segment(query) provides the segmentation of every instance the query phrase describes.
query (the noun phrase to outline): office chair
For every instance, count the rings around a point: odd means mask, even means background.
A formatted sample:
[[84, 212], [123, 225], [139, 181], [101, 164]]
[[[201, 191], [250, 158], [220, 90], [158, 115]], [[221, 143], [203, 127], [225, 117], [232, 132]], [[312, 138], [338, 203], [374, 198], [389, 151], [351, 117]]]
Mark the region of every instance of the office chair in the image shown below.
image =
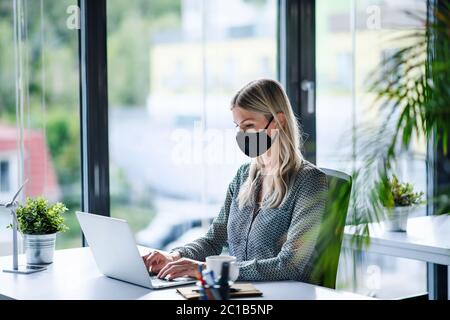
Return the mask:
[[352, 181], [351, 176], [339, 171], [323, 168], [319, 169], [327, 175], [328, 188], [326, 209], [323, 216], [317, 241], [315, 248], [316, 254], [313, 272], [313, 277], [318, 285], [330, 288], [335, 289], [337, 273], [342, 242], [350, 197], [351, 193]]

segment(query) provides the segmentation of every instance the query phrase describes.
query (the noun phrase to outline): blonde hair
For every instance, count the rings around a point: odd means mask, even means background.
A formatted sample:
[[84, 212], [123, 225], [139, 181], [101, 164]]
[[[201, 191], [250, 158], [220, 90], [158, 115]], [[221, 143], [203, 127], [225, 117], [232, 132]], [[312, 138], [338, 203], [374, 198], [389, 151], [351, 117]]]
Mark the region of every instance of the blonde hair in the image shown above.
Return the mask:
[[[259, 79], [251, 82], [246, 85], [236, 93], [231, 102], [231, 109], [237, 106], [248, 111], [263, 114], [268, 120], [272, 117], [277, 124], [278, 132], [275, 142], [279, 150], [275, 163], [278, 164], [272, 174], [265, 177], [269, 179], [266, 183], [268, 187], [267, 191], [261, 205], [264, 208], [275, 208], [279, 206], [287, 196], [289, 186], [294, 173], [299, 170], [303, 161], [303, 157], [301, 153], [302, 139], [299, 126], [286, 93], [281, 84], [275, 80], [267, 79]], [[258, 156], [251, 162], [248, 177], [241, 187], [238, 197], [239, 208], [251, 204], [253, 199], [264, 164]], [[283, 126], [276, 115], [281, 112], [285, 115], [286, 121]]]

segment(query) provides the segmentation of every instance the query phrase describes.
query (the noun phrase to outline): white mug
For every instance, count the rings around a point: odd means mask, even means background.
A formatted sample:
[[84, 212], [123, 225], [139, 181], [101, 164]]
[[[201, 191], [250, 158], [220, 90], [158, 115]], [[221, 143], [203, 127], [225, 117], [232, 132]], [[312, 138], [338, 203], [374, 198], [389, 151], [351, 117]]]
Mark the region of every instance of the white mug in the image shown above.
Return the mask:
[[236, 257], [231, 256], [219, 255], [217, 256], [210, 256], [206, 258], [206, 269], [208, 270], [212, 270], [216, 281], [220, 279], [221, 275], [222, 266], [223, 262], [229, 262], [230, 267], [229, 272], [229, 281], [234, 282], [236, 281], [239, 275], [239, 268], [236, 263]]

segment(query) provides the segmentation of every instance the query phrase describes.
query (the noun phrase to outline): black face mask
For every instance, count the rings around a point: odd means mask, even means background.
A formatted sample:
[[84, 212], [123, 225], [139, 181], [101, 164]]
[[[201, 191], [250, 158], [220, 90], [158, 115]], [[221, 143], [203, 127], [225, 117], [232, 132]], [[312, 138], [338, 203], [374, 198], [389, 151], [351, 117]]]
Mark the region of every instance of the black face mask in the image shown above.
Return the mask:
[[267, 129], [271, 122], [273, 121], [274, 117], [272, 116], [270, 120], [266, 126], [263, 130], [259, 132], [255, 132], [247, 133], [243, 131], [239, 131], [236, 136], [236, 139], [239, 147], [243, 153], [252, 158], [258, 157], [266, 152], [271, 147], [272, 143], [272, 139], [267, 133]]

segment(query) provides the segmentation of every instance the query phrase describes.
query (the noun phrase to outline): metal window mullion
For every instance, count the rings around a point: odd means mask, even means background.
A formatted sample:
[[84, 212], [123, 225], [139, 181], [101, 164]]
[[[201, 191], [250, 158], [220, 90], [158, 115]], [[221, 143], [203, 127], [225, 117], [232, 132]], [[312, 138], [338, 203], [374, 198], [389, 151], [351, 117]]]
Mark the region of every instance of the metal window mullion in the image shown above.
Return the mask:
[[[445, 187], [450, 184], [450, 172], [446, 172], [445, 168], [450, 161], [450, 155], [445, 155], [441, 141], [436, 146], [435, 141], [437, 132], [434, 132], [428, 142], [427, 151], [427, 215], [432, 215], [437, 214], [437, 207], [435, 201], [441, 194], [445, 194]], [[449, 266], [427, 263], [427, 283], [429, 298], [433, 300], [446, 300], [450, 299], [449, 290]], [[444, 1], [440, 0], [427, 0], [427, 20], [434, 19], [433, 10], [440, 5], [444, 5]], [[434, 45], [439, 40], [434, 33], [429, 40], [428, 56], [430, 60], [434, 59], [437, 53], [434, 49]], [[447, 206], [446, 211], [450, 210]]]
[[315, 0], [279, 0], [279, 31], [278, 50], [280, 54], [279, 59], [279, 77], [286, 90], [295, 114], [299, 120], [305, 139], [303, 149], [304, 157], [312, 163], [316, 163], [316, 117], [315, 106], [316, 98], [314, 89], [313, 94], [302, 89], [302, 83], [306, 81], [315, 86], [316, 78], [315, 55]]
[[80, 123], [82, 187], [82, 210], [95, 214], [110, 216], [109, 171], [108, 115], [107, 40], [106, 0], [79, 0], [80, 14], [79, 47], [80, 87]]

